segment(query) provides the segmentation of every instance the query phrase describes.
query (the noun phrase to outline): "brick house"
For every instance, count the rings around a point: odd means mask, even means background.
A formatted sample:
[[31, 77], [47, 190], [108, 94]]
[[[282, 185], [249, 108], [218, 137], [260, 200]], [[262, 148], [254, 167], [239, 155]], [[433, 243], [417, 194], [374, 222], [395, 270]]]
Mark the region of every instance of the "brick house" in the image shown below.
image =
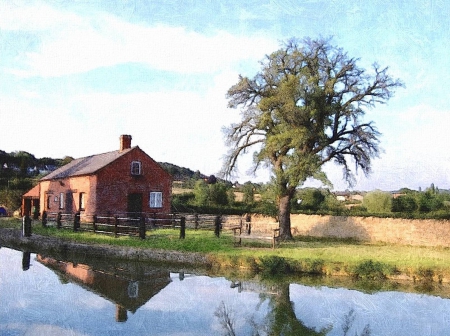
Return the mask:
[[43, 177], [39, 182], [39, 205], [41, 211], [53, 212], [72, 213], [80, 212], [82, 217], [94, 215], [145, 213], [170, 213], [172, 179], [171, 175], [141, 149], [137, 146], [131, 147], [131, 135], [121, 135], [119, 150], [77, 159]]

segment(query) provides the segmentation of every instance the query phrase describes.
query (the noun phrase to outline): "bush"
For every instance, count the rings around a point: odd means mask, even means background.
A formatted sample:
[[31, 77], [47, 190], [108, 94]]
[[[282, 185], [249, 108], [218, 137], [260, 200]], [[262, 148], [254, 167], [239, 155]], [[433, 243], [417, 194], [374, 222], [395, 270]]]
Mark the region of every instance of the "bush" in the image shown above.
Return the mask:
[[386, 279], [387, 275], [392, 273], [390, 267], [380, 262], [370, 260], [366, 260], [356, 266], [351, 270], [351, 274], [356, 278], [375, 280], [379, 280]]
[[412, 212], [416, 210], [417, 210], [417, 204], [416, 200], [414, 196], [410, 194], [405, 195], [392, 199], [392, 211], [395, 212]]
[[262, 257], [260, 260], [262, 270], [264, 274], [271, 275], [271, 276], [278, 275], [288, 274], [292, 272], [292, 270], [290, 264], [284, 258], [276, 256], [269, 256], [265, 257]]
[[363, 205], [367, 210], [368, 212], [373, 213], [387, 213], [391, 212], [392, 206], [392, 197], [390, 193], [378, 190], [370, 192], [364, 197]]

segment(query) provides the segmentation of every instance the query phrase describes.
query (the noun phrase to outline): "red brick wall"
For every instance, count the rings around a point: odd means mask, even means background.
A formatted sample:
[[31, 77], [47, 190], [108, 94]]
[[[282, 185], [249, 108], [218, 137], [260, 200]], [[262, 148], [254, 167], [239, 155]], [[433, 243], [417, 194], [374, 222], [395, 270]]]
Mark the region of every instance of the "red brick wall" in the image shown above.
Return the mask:
[[[128, 193], [141, 193], [143, 197], [142, 212], [170, 212], [170, 205], [172, 181], [171, 176], [144, 152], [138, 146], [131, 151], [100, 171], [98, 175], [98, 180], [96, 190], [98, 212], [104, 212], [106, 209], [112, 212], [127, 212]], [[159, 191], [163, 193], [163, 208], [150, 208], [149, 204], [150, 192]], [[138, 176], [131, 175], [131, 165], [132, 161], [141, 161], [142, 174]]]
[[[128, 200], [128, 193], [142, 193], [142, 212], [170, 212], [170, 206], [172, 183], [171, 176], [143, 151], [139, 147], [135, 148], [98, 172], [96, 175], [83, 176], [51, 181], [41, 181], [40, 204], [41, 211], [53, 212], [74, 213], [80, 210], [79, 205], [80, 193], [85, 193], [85, 208], [84, 215], [104, 215], [109, 212], [113, 213], [127, 212]], [[163, 208], [150, 208], [149, 204], [150, 192], [163, 192]], [[131, 175], [131, 161], [140, 161], [142, 173], [139, 177]], [[60, 209], [59, 204], [60, 193], [65, 193], [64, 209]], [[46, 206], [50, 195], [50, 209]]]

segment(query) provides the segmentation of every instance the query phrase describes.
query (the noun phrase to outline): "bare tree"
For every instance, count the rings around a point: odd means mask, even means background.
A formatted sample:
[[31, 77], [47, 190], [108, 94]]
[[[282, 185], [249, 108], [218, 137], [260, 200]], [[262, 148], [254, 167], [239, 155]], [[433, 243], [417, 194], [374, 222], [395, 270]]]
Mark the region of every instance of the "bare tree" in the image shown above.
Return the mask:
[[221, 303], [217, 309], [216, 310], [214, 314], [219, 320], [220, 323], [225, 332], [225, 336], [236, 336], [234, 328], [234, 320], [233, 311], [226, 307], [225, 303], [222, 300]]

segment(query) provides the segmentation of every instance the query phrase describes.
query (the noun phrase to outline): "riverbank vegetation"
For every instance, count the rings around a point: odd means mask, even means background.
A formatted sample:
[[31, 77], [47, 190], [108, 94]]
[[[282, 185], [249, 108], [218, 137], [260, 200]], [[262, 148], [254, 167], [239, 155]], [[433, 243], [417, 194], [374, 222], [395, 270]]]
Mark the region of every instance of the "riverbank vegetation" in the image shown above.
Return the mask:
[[[179, 239], [179, 231], [171, 229], [160, 229], [147, 232], [145, 241], [135, 237], [124, 236], [117, 238], [107, 235], [84, 232], [74, 232], [70, 230], [51, 227], [43, 228], [39, 222], [33, 222], [33, 234], [56, 237], [61, 239], [90, 244], [105, 244], [113, 246], [152, 249], [160, 249], [169, 251], [198, 252], [205, 254], [211, 261], [214, 269], [230, 272], [275, 275], [300, 275], [345, 276], [360, 279], [374, 280], [393, 279], [422, 280], [438, 282], [450, 282], [450, 249], [435, 247], [421, 247], [363, 243], [351, 240], [300, 237], [296, 237], [291, 241], [281, 242], [277, 248], [273, 250], [268, 243], [245, 241], [243, 246], [236, 247], [231, 232], [224, 231], [218, 239], [213, 231], [197, 230], [187, 230], [185, 239]], [[18, 229], [22, 226], [19, 219], [1, 219], [0, 227], [10, 227]]]

